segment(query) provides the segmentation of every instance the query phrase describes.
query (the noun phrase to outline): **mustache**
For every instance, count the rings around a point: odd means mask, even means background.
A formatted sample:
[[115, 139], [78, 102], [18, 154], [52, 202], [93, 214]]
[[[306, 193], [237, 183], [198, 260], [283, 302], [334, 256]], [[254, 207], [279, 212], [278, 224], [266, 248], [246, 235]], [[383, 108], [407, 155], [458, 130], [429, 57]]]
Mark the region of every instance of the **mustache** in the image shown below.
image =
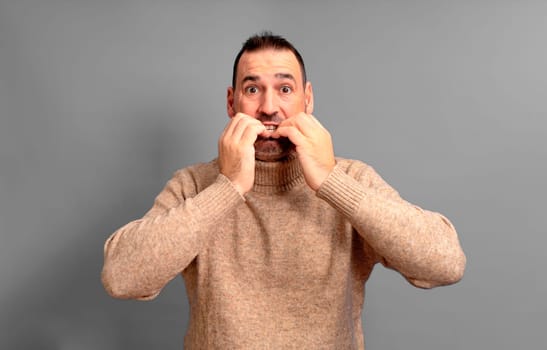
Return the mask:
[[258, 120], [263, 123], [266, 122], [274, 123], [276, 124], [280, 124], [284, 119], [279, 116], [277, 112], [276, 113], [270, 114], [265, 113], [261, 113], [257, 116], [257, 120]]

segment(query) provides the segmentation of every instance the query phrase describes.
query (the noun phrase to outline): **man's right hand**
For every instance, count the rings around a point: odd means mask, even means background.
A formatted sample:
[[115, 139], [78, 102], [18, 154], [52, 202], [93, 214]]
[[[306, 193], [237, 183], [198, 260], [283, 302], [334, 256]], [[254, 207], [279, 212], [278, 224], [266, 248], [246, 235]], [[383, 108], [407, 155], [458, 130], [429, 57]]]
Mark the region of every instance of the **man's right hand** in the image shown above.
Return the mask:
[[248, 115], [241, 113], [237, 113], [230, 121], [224, 130], [219, 140], [218, 146], [219, 152], [219, 162], [220, 172], [230, 180], [241, 195], [245, 194], [252, 189], [254, 183], [255, 173], [255, 151], [254, 144], [258, 136], [266, 131], [265, 126], [258, 120]]

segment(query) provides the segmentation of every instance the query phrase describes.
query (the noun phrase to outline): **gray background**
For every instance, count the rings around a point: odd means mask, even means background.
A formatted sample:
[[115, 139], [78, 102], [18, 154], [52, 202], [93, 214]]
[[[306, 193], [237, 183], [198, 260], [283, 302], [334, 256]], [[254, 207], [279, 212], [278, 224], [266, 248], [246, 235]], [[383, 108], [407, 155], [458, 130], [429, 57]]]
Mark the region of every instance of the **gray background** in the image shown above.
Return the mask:
[[425, 291], [411, 287], [396, 273], [378, 266], [368, 284], [364, 319], [367, 349], [492, 349], [541, 348], [546, 345], [547, 283], [542, 273], [545, 262], [546, 137], [547, 49], [547, 3], [543, 1], [305, 1], [164, 1], [0, 0], [0, 349], [181, 349], [187, 322], [187, 305], [182, 279], [176, 278], [153, 302], [119, 301], [107, 297], [99, 281], [103, 242], [116, 228], [143, 215], [176, 168], [215, 158], [217, 138], [227, 121], [225, 99], [233, 59], [245, 37], [266, 28], [288, 37], [303, 53], [315, 91], [315, 114], [333, 134], [336, 154], [368, 162], [410, 202], [445, 213], [457, 227], [468, 261], [465, 278], [455, 286]]

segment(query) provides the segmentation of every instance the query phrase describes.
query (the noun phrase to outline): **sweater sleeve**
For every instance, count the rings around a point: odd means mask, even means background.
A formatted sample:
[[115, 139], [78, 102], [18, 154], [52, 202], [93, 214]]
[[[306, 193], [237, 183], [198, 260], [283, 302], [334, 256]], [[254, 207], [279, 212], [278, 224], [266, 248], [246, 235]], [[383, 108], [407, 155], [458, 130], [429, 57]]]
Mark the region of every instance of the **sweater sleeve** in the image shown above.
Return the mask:
[[196, 187], [190, 176], [183, 177], [180, 170], [166, 185], [162, 192], [157, 196], [153, 206], [142, 218], [131, 222], [119, 229], [108, 238], [104, 246], [104, 263], [101, 278], [106, 291], [112, 296], [117, 298], [147, 300], [155, 298], [166, 284], [185, 269], [198, 254], [217, 224], [218, 218], [222, 218], [227, 212], [243, 201], [243, 199], [227, 178], [219, 174], [210, 185], [196, 194], [192, 193], [195, 189], [188, 190], [191, 194], [185, 199], [185, 187]]
[[329, 203], [348, 218], [354, 228], [373, 249], [377, 256], [377, 260], [387, 267], [397, 270], [412, 284], [421, 288], [428, 288], [455, 283], [462, 278], [466, 262], [465, 256], [461, 248], [455, 228], [446, 217], [438, 213], [425, 210], [402, 199], [396, 191], [390, 186], [370, 167], [362, 163], [355, 176], [348, 174], [348, 170], [339, 162], [316, 194]]

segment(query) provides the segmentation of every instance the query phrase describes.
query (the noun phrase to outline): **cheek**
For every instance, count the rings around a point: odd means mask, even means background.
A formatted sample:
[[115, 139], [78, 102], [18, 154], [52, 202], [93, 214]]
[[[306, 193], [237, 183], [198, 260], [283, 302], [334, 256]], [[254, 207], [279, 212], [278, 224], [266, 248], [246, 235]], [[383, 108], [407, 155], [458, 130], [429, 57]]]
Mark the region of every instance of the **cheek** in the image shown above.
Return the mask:
[[236, 109], [236, 112], [241, 112], [246, 114], [250, 114], [256, 110], [257, 106], [257, 104], [253, 101], [246, 98], [243, 98], [236, 100], [234, 104], [234, 108]]
[[296, 100], [286, 101], [282, 102], [280, 105], [281, 110], [289, 117], [297, 114], [301, 112], [305, 112], [305, 101], [301, 99], [294, 99]]

